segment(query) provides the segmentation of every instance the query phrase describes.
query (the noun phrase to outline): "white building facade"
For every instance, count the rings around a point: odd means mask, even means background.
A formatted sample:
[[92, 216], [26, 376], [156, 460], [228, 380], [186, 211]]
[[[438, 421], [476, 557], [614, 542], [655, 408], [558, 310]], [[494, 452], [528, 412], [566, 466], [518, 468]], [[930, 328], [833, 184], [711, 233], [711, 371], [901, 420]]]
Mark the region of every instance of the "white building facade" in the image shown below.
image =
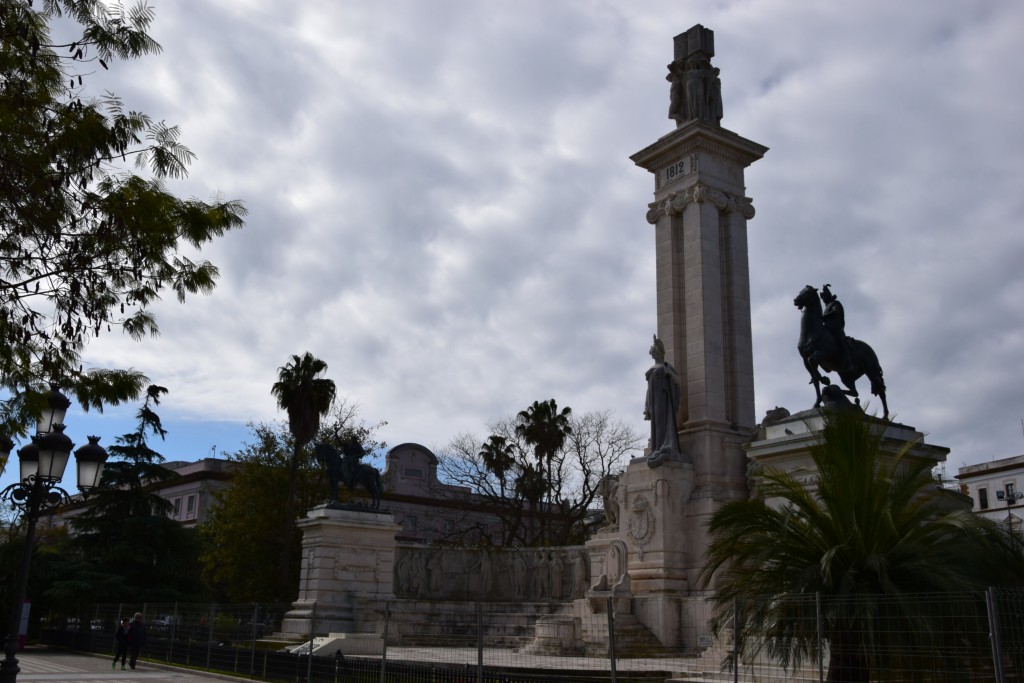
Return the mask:
[[973, 498], [973, 512], [1003, 524], [1012, 523], [1015, 530], [1024, 533], [1024, 527], [1020, 526], [1024, 519], [1024, 455], [1020, 455], [979, 464], [971, 465], [960, 468], [956, 477], [960, 484], [961, 492]]

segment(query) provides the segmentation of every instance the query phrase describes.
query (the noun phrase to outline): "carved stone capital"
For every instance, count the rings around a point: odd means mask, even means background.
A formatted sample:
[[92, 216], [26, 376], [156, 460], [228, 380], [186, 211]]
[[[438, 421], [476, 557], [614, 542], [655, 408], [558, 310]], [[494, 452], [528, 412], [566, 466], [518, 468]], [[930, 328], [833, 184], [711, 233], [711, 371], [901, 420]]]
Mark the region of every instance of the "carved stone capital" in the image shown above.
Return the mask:
[[662, 199], [649, 204], [646, 219], [648, 223], [655, 224], [662, 217], [668, 215], [679, 215], [691, 203], [711, 202], [722, 212], [740, 212], [748, 221], [754, 217], [755, 213], [751, 198], [735, 196], [709, 186], [703, 183], [696, 183], [680, 192], [670, 193]]

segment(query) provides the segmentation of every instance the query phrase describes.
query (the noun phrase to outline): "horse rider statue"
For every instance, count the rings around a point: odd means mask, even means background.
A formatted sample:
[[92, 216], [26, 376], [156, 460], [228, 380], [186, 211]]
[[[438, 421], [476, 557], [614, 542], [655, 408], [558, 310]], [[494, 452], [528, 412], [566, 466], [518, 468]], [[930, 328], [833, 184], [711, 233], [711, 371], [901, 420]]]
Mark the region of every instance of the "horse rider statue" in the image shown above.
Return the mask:
[[372, 466], [361, 462], [361, 459], [367, 452], [355, 437], [350, 435], [338, 440], [344, 455], [340, 455], [335, 447], [327, 443], [318, 443], [315, 447], [316, 455], [325, 467], [328, 477], [330, 493], [329, 506], [338, 506], [339, 483], [343, 483], [349, 491], [354, 491], [357, 486], [362, 486], [370, 495], [372, 509], [379, 509], [382, 491], [382, 483], [379, 471]]
[[[816, 391], [815, 408], [823, 403], [823, 394], [828, 394], [828, 402], [832, 407], [840, 404], [838, 392], [855, 399], [855, 405], [859, 406], [860, 402], [855, 382], [859, 378], [866, 375], [871, 385], [871, 392], [880, 399], [885, 419], [889, 414], [882, 368], [873, 349], [863, 341], [849, 337], [845, 334], [845, 315], [842, 305], [831, 291], [830, 284], [825, 284], [819, 298], [818, 290], [809, 285], [805, 286], [794, 300], [794, 305], [802, 311], [800, 338], [798, 342], [798, 349]], [[837, 373], [845, 389], [830, 385], [818, 370]], [[827, 306], [823, 312], [822, 303]]]

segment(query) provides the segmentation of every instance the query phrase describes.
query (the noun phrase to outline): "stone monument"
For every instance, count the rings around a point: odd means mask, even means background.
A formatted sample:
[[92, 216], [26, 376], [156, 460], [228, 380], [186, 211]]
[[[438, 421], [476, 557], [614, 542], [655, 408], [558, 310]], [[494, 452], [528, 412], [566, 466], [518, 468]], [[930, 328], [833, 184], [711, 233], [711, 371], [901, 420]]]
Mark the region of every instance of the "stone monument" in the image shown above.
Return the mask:
[[[647, 222], [653, 225], [657, 296], [657, 337], [664, 342], [666, 359], [679, 374], [682, 387], [677, 417], [680, 455], [653, 470], [645, 461], [629, 465], [623, 508], [631, 546], [630, 570], [640, 618], [666, 645], [681, 640], [681, 630], [698, 626], [681, 624], [669, 598], [681, 591], [697, 589], [693, 582], [708, 544], [706, 521], [721, 503], [746, 497], [746, 457], [742, 447], [754, 432], [754, 369], [746, 222], [755, 216], [753, 203], [745, 194], [743, 171], [767, 153], [767, 147], [722, 128], [722, 97], [719, 70], [711, 66], [715, 51], [714, 32], [698, 25], [675, 37], [670, 115], [678, 128], [632, 156], [632, 161], [654, 175], [654, 201], [647, 206]], [[670, 528], [642, 533], [646, 513]]]
[[[681, 601], [693, 590], [707, 544], [706, 521], [720, 504], [747, 496], [746, 457], [743, 446], [755, 432], [752, 348], [746, 223], [755, 215], [744, 184], [744, 169], [762, 156], [768, 149], [721, 127], [722, 103], [719, 70], [710, 64], [714, 53], [714, 33], [698, 24], [675, 38], [674, 60], [669, 66], [670, 96], [669, 114], [677, 128], [630, 158], [654, 176], [654, 201], [648, 205], [646, 220], [653, 225], [657, 294], [657, 334], [652, 354], [655, 364], [648, 373], [648, 411], [652, 418], [652, 438], [647, 457], [634, 459], [620, 478], [617, 490], [618, 525], [601, 531], [586, 545], [591, 555], [592, 599], [607, 593], [621, 602], [628, 592], [633, 612], [664, 646], [694, 646], [705, 625], [688, 619]], [[658, 381], [662, 398], [655, 422], [650, 399], [652, 377]], [[674, 422], [675, 438], [666, 438], [664, 426]], [[678, 394], [673, 394], [667, 377], [679, 381]]]

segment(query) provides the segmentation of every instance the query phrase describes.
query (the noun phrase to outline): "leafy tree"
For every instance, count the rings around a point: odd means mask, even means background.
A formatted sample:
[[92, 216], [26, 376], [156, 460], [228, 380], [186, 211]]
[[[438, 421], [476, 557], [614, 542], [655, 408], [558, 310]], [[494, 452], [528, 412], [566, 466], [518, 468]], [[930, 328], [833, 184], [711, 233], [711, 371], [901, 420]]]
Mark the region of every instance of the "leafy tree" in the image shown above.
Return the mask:
[[282, 540], [282, 572], [286, 571], [288, 557], [293, 554], [297, 472], [303, 451], [308, 443], [315, 437], [320, 427], [320, 418], [328, 413], [336, 395], [336, 386], [332, 380], [320, 376], [328, 368], [325, 362], [313, 356], [307, 351], [302, 356], [294, 355], [288, 363], [278, 369], [278, 381], [272, 385], [271, 392], [277, 401], [280, 408], [287, 412], [289, 429], [292, 436], [293, 453], [289, 465], [289, 474]]
[[138, 413], [138, 429], [120, 437], [107, 449], [110, 459], [104, 468], [101, 486], [92, 493], [87, 510], [71, 520], [72, 533], [64, 543], [50, 546], [58, 557], [41, 560], [54, 568], [46, 596], [58, 603], [121, 601], [128, 597], [140, 601], [202, 600], [207, 594], [199, 578], [199, 542], [196, 532], [169, 518], [172, 505], [152, 488], [151, 484], [172, 480], [179, 475], [159, 464], [165, 459], [149, 445], [149, 436], [164, 438], [166, 432], [153, 409], [168, 390], [152, 384]]
[[1007, 537], [995, 524], [952, 502], [930, 475], [932, 462], [909, 455], [910, 443], [897, 453], [887, 452], [879, 422], [852, 414], [827, 415], [819, 444], [810, 450], [817, 474], [810, 486], [797, 475], [767, 468], [759, 486], [764, 498], [732, 501], [717, 510], [709, 524], [711, 539], [701, 580], [715, 588], [719, 619], [727, 626], [737, 600], [746, 650], [763, 649], [788, 667], [818, 653], [814, 602], [795, 600], [793, 596], [821, 594], [823, 601], [823, 620], [829, 655], [829, 682], [867, 682], [874, 672], [901, 669], [899, 658], [919, 646], [942, 647], [928, 619], [934, 602], [910, 599], [914, 594], [974, 590], [1007, 582], [1020, 583], [1024, 564]]
[[[533, 447], [538, 466], [542, 468], [542, 475], [548, 480], [548, 504], [551, 505], [551, 492], [556, 475], [552, 467], [555, 454], [560, 451], [572, 430], [570, 422], [571, 408], [566, 407], [559, 411], [555, 399], [551, 399], [542, 402], [534, 401], [532, 405], [517, 414], [515, 427], [517, 435], [523, 439], [526, 444]], [[546, 537], [546, 517], [541, 516], [542, 537]]]
[[[292, 591], [297, 583], [299, 553], [294, 551], [288, 558], [287, 584], [283, 585], [279, 562], [266, 562], [264, 558], [278, 558], [281, 551], [280, 540], [281, 518], [287, 506], [289, 480], [293, 458], [292, 437], [284, 423], [259, 423], [250, 425], [253, 437], [242, 450], [228, 457], [234, 462], [229, 486], [215, 494], [216, 501], [201, 529], [206, 548], [202, 559], [205, 577], [229, 600], [235, 602], [255, 601], [259, 602], [278, 601]], [[300, 508], [308, 508], [322, 493], [322, 485], [310, 453], [301, 450], [297, 465], [296, 498]]]
[[[288, 484], [294, 454], [293, 435], [284, 423], [258, 423], [250, 425], [253, 438], [239, 451], [228, 456], [234, 463], [229, 486], [215, 494], [216, 501], [200, 531], [206, 544], [202, 559], [204, 577], [229, 600], [236, 602], [271, 602], [292, 596], [298, 586], [300, 555], [298, 544], [293, 547], [287, 561], [287, 575], [282, 572], [277, 562], [267, 562], [266, 558], [279, 557], [281, 522], [287, 508]], [[328, 442], [337, 435], [351, 433], [370, 450], [385, 446], [375, 440], [374, 433], [383, 423], [370, 426], [356, 419], [357, 407], [340, 400], [331, 410], [317, 438]], [[307, 448], [298, 454], [295, 507], [301, 513], [324, 501], [328, 493], [325, 474], [311, 451]], [[344, 489], [339, 494], [349, 495]]]
[[[619, 469], [627, 459], [641, 447], [642, 439], [629, 425], [613, 419], [611, 411], [602, 411], [570, 416], [570, 433], [562, 447], [551, 455], [550, 471], [556, 474], [552, 479], [544, 475], [544, 464], [538, 462], [531, 448], [517, 431], [517, 418], [508, 418], [490, 425], [491, 434], [483, 444], [472, 434], [458, 435], [440, 455], [440, 468], [448, 481], [468, 487], [486, 500], [486, 509], [501, 518], [501, 538], [493, 538], [485, 527], [474, 530], [491, 543], [502, 545], [539, 545], [546, 542], [559, 545], [582, 542], [586, 535], [588, 518], [599, 496], [598, 487], [601, 478]], [[543, 517], [547, 520], [547, 537], [537, 532], [537, 522]], [[552, 501], [550, 505], [540, 505], [546, 499]]]
[[[82, 370], [80, 359], [89, 338], [118, 327], [136, 339], [159, 332], [150, 306], [167, 289], [179, 299], [212, 290], [219, 271], [210, 262], [190, 260], [180, 249], [197, 249], [241, 224], [245, 209], [239, 201], [180, 199], [165, 188], [164, 180], [183, 177], [195, 155], [179, 142], [179, 129], [126, 108], [113, 93], [91, 100], [86, 94], [86, 79], [118, 60], [129, 60], [160, 51], [160, 46], [147, 34], [154, 12], [141, 1], [126, 8], [103, 0], [4, 0], [0, 5], [0, 385], [9, 397], [0, 403], [0, 430], [19, 435], [41, 408], [40, 392], [51, 381], [70, 391], [85, 409], [137, 399], [148, 381], [136, 370]], [[71, 34], [67, 40], [54, 41], [50, 31], [60, 18], [60, 29]], [[136, 173], [130, 170], [127, 158], [134, 157]]]

